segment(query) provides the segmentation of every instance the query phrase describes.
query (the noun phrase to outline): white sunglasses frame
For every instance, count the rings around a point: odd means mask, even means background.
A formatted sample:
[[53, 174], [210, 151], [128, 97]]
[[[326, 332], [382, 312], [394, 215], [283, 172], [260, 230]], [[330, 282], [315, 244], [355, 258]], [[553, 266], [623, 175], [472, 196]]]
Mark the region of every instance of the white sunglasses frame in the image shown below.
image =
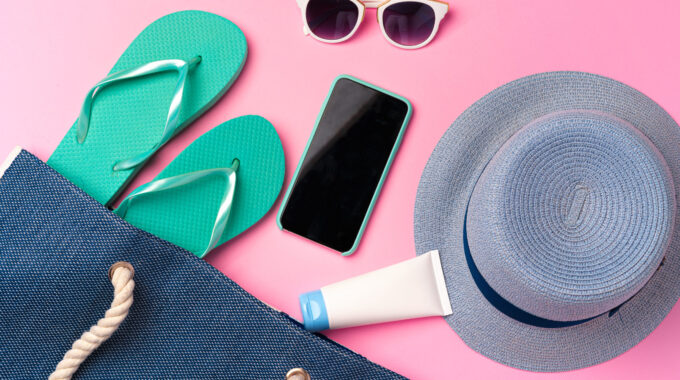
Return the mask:
[[[448, 12], [449, 8], [448, 3], [437, 0], [366, 0], [362, 1], [356, 0], [347, 0], [354, 4], [359, 9], [359, 19], [351, 32], [346, 36], [340, 39], [328, 40], [315, 35], [307, 23], [306, 10], [308, 3], [313, 0], [296, 0], [301, 12], [303, 23], [303, 34], [310, 35], [317, 40], [326, 43], [341, 43], [351, 38], [356, 32], [363, 21], [366, 8], [377, 8], [377, 19], [384, 37], [393, 45], [403, 49], [418, 49], [430, 43], [438, 31], [440, 23]], [[383, 22], [383, 14], [388, 5], [406, 2], [414, 2], [412, 1], [428, 5], [434, 10], [435, 18], [435, 23], [432, 32], [426, 40], [417, 45], [403, 45], [396, 42], [390, 38], [386, 32]]]

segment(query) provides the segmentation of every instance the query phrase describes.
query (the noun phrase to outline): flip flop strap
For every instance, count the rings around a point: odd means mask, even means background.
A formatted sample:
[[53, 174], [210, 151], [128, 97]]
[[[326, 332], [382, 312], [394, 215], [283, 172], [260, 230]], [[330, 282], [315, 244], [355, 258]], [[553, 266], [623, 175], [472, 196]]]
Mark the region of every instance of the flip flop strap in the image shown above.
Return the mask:
[[148, 63], [132, 68], [119, 71], [111, 74], [99, 82], [88, 92], [81, 109], [77, 127], [77, 141], [82, 144], [85, 140], [89, 128], [93, 99], [103, 88], [120, 81], [141, 77], [161, 72], [174, 70], [178, 72], [178, 79], [169, 109], [164, 129], [160, 141], [150, 149], [134, 157], [115, 163], [113, 170], [118, 171], [134, 168], [147, 160], [176, 133], [180, 125], [179, 117], [185, 84], [188, 72], [201, 61], [201, 57], [197, 56], [187, 61], [176, 59], [161, 60]]
[[230, 213], [233, 202], [234, 194], [236, 183], [236, 172], [238, 169], [238, 160], [234, 160], [234, 164], [229, 168], [217, 168], [198, 171], [161, 179], [150, 182], [139, 187], [124, 199], [119, 206], [114, 212], [122, 218], [124, 218], [133, 200], [140, 197], [183, 186], [211, 176], [223, 176], [227, 181], [227, 188], [221, 200], [213, 226], [210, 239], [205, 250], [203, 252], [204, 255], [214, 248], [218, 243], [225, 229]]

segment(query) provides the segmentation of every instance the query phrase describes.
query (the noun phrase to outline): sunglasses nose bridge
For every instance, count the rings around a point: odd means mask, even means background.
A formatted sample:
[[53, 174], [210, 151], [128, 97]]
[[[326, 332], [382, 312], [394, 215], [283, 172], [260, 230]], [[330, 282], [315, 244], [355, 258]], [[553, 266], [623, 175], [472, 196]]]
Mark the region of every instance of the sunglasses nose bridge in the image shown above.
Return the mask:
[[366, 8], [378, 8], [385, 3], [389, 1], [381, 0], [365, 0], [361, 1], [361, 0], [360, 1], [364, 6]]

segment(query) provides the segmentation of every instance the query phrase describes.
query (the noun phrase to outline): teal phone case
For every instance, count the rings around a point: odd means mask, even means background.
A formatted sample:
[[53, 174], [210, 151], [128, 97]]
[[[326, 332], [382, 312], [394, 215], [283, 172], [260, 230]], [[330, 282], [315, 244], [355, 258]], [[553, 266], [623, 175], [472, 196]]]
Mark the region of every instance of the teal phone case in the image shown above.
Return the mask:
[[[348, 79], [380, 92], [396, 98], [404, 102], [407, 106], [407, 112], [394, 145], [372, 198], [369, 206], [353, 245], [349, 251], [341, 252], [342, 256], [348, 256], [355, 252], [363, 235], [366, 226], [374, 207], [382, 187], [402, 140], [406, 127], [410, 120], [412, 113], [412, 107], [410, 103], [406, 98], [351, 76], [347, 75], [341, 75], [334, 79], [330, 90], [317, 117], [314, 128], [308, 141], [302, 156], [299, 161], [290, 183], [287, 189], [283, 200], [277, 215], [277, 224], [280, 230], [284, 230], [281, 221], [281, 217], [286, 205], [302, 164], [307, 154], [312, 140], [315, 135], [321, 118], [326, 108], [329, 99], [333, 91], [338, 80], [343, 79]], [[321, 244], [317, 243], [327, 248], [332, 249]]]

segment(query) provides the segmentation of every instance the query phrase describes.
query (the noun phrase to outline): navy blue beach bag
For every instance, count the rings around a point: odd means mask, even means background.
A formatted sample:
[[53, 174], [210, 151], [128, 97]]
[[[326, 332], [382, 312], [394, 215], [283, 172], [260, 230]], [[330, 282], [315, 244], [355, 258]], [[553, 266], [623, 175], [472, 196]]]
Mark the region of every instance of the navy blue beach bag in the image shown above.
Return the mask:
[[48, 377], [77, 339], [101, 318], [112, 302], [112, 283], [108, 275], [109, 269], [117, 262], [128, 262], [134, 270], [134, 301], [127, 316], [114, 334], [84, 360], [75, 374], [75, 378], [92, 379], [210, 378], [223, 379], [285, 379], [287, 375], [302, 379], [392, 379], [400, 376], [321, 336], [306, 332], [298, 322], [260, 302], [214, 268], [191, 253], [129, 225], [27, 151], [16, 151], [0, 169], [0, 379], [27, 379]]

